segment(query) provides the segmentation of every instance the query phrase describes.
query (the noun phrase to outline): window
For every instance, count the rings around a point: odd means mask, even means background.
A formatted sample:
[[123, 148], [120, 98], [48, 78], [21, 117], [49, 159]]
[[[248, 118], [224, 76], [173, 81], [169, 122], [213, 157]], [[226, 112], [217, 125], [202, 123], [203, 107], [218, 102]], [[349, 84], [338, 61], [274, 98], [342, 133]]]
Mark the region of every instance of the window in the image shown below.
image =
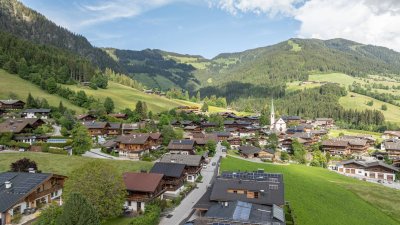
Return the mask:
[[270, 184], [269, 186], [269, 190], [278, 190], [278, 185], [272, 185]]
[[258, 198], [259, 197], [259, 193], [258, 192], [254, 192], [254, 198]]
[[128, 206], [131, 206], [131, 201], [128, 201]]
[[237, 194], [237, 190], [234, 190], [233, 193], [236, 194]]

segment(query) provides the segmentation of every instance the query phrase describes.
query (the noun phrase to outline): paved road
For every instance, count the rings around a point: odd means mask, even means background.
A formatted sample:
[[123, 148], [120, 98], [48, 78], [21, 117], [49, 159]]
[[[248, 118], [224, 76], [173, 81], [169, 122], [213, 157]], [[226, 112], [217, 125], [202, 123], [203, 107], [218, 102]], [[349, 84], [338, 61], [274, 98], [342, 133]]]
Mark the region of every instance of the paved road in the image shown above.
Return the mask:
[[61, 126], [56, 125], [52, 125], [53, 129], [52, 137], [53, 136], [61, 136]]
[[[174, 209], [170, 214], [173, 217], [169, 218], [163, 217], [158, 225], [178, 225], [185, 219], [190, 216], [193, 207], [197, 202], [205, 193], [215, 173], [215, 170], [217, 170], [219, 165], [216, 163], [222, 154], [221, 148], [222, 146], [218, 143], [216, 153], [214, 157], [210, 161], [206, 169], [203, 169], [201, 173], [203, 177], [203, 182], [197, 184], [197, 188], [192, 191], [187, 197], [182, 200], [181, 204]], [[216, 165], [212, 166], [215, 161]]]

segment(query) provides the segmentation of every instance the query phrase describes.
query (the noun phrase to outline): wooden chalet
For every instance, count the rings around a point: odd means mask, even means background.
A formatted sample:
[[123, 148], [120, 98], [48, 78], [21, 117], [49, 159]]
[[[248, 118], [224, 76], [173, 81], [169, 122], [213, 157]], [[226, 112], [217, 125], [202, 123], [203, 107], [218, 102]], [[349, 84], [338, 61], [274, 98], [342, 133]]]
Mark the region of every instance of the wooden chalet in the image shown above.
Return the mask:
[[323, 151], [325, 151], [329, 152], [332, 156], [339, 155], [349, 155], [350, 153], [350, 148], [348, 144], [348, 141], [344, 140], [334, 139], [330, 139], [322, 142], [322, 147]]
[[217, 141], [224, 141], [228, 140], [229, 137], [231, 137], [231, 133], [229, 132], [214, 132], [213, 134], [217, 139]]
[[107, 135], [121, 135], [122, 133], [122, 124], [117, 122], [116, 123], [112, 123], [110, 122], [108, 127], [107, 128]]
[[231, 146], [234, 149], [238, 149], [240, 145], [241, 146], [242, 145], [242, 141], [240, 137], [231, 137], [227, 139], [227, 141]]
[[139, 173], [127, 172], [123, 174], [123, 178], [126, 188], [128, 194], [127, 195], [126, 200], [124, 206], [133, 211], [138, 212], [145, 211], [146, 204], [156, 199], [163, 199], [163, 194], [166, 190], [164, 187], [163, 174], [153, 173]]
[[82, 121], [95, 121], [97, 118], [97, 116], [90, 114], [81, 114], [83, 115], [79, 115], [75, 118], [77, 118], [77, 120]]
[[400, 131], [385, 131], [383, 135], [382, 136], [383, 139], [399, 139], [400, 137]]
[[195, 151], [195, 141], [193, 140], [189, 140], [186, 139], [182, 140], [171, 140], [167, 148], [168, 148], [168, 151], [172, 154], [183, 154], [190, 155], [195, 154], [194, 149]]
[[119, 152], [119, 156], [138, 160], [142, 155], [150, 150], [152, 146], [152, 140], [149, 134], [130, 134], [132, 135], [128, 135], [118, 136], [114, 141], [116, 144], [116, 150]]
[[127, 114], [123, 113], [115, 113], [111, 114], [108, 114], [108, 116], [113, 117], [117, 119], [127, 120], [126, 119], [128, 118]]
[[341, 173], [356, 176], [364, 177], [368, 178], [373, 179], [383, 180], [391, 182], [395, 180], [397, 171], [399, 173], [399, 168], [394, 167], [380, 161], [372, 161], [368, 162], [366, 161], [348, 160], [350, 161], [345, 161], [338, 164], [338, 172]]
[[183, 164], [174, 163], [160, 162], [156, 162], [150, 171], [150, 173], [162, 174], [163, 176], [163, 188], [170, 192], [179, 193], [183, 188], [184, 183], [186, 178], [185, 169], [185, 165]]
[[11, 133], [15, 134], [32, 133], [35, 129], [46, 123], [42, 119], [36, 118], [20, 118], [18, 119], [9, 119], [0, 124], [0, 133]]
[[106, 122], [101, 122], [91, 121], [89, 122], [82, 122], [83, 125], [87, 128], [90, 135], [93, 136], [102, 136], [107, 135], [111, 126], [110, 127], [110, 123]]
[[26, 103], [20, 100], [14, 100], [10, 99], [8, 100], [0, 100], [0, 109], [3, 110], [16, 110], [23, 109]]
[[198, 177], [201, 173], [202, 165], [205, 161], [203, 156], [197, 155], [191, 155], [171, 154], [165, 154], [160, 160], [160, 162], [171, 163], [176, 163], [185, 165], [185, 171], [184, 171], [187, 176], [187, 181], [190, 182], [195, 182]]
[[382, 143], [382, 149], [386, 151], [389, 158], [391, 159], [400, 158], [400, 141], [386, 141]]
[[[59, 175], [47, 173], [36, 173], [33, 170], [28, 173], [22, 172], [6, 172], [0, 173], [0, 181], [2, 182], [0, 185], [0, 225], [12, 224], [12, 219], [17, 215], [27, 215], [36, 211], [41, 204], [47, 205], [54, 201], [59, 201], [61, 197], [64, 184], [66, 177]], [[34, 218], [31, 214], [31, 219]]]

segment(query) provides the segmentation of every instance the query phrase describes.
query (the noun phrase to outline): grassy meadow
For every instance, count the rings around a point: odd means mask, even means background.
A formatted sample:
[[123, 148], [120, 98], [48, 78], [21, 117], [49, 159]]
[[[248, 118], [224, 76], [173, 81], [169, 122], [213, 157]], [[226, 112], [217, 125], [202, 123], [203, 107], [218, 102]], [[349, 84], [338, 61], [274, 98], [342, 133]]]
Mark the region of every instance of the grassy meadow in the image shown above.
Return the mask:
[[296, 224], [301, 225], [364, 225], [368, 224], [379, 225], [400, 224], [400, 191], [384, 187], [380, 185], [369, 183], [340, 175], [336, 173], [320, 168], [309, 167], [300, 165], [292, 165], [282, 166], [270, 164], [254, 163], [231, 157], [228, 157], [222, 160], [221, 167], [221, 171], [253, 171], [261, 168], [268, 172], [283, 173], [285, 185], [285, 200], [289, 201], [294, 213]]
[[38, 165], [39, 170], [45, 173], [54, 173], [68, 176], [69, 173], [75, 169], [89, 162], [94, 161], [101, 161], [112, 165], [118, 169], [121, 173], [129, 171], [133, 171], [148, 170], [152, 167], [153, 163], [149, 162], [139, 161], [117, 160], [99, 159], [90, 158], [79, 156], [70, 156], [54, 154], [47, 153], [20, 152], [10, 153], [0, 153], [0, 173], [8, 170], [11, 163], [25, 157], [35, 161]]
[[21, 100], [25, 101], [29, 93], [30, 93], [35, 97], [45, 98], [51, 106], [58, 106], [60, 101], [62, 101], [64, 106], [76, 111], [77, 112], [83, 112], [83, 108], [74, 105], [68, 100], [58, 96], [50, 94], [43, 90], [39, 87], [21, 78], [17, 75], [13, 75], [3, 70], [0, 70], [0, 99], [7, 99], [10, 93], [11, 92], [15, 93]]

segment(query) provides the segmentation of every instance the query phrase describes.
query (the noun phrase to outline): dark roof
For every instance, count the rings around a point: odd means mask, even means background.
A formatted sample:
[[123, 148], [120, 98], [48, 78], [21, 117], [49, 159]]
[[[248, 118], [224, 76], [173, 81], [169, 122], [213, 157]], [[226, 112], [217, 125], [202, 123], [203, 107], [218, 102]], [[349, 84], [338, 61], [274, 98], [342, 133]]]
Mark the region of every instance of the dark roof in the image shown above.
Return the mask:
[[26, 113], [50, 113], [51, 111], [51, 109], [47, 109], [42, 108], [38, 109], [27, 109], [22, 112]]
[[163, 174], [153, 173], [139, 173], [127, 172], [123, 174], [123, 176], [124, 182], [127, 190], [131, 191], [150, 192], [155, 192], [155, 191], [159, 185], [163, 177]]
[[339, 146], [343, 147], [348, 146], [348, 141], [344, 140], [334, 139], [328, 139], [330, 140], [326, 140], [322, 142], [322, 145], [325, 146], [334, 146], [339, 147]]
[[231, 136], [230, 132], [214, 132], [213, 134], [219, 137], [230, 137]]
[[262, 150], [259, 148], [254, 146], [250, 146], [244, 145], [246, 146], [241, 146], [239, 147], [239, 151], [240, 153], [248, 155], [251, 154], [259, 153]]
[[181, 164], [173, 163], [160, 162], [156, 162], [150, 171], [152, 173], [157, 173], [162, 174], [167, 177], [172, 177], [177, 178], [181, 177], [184, 171], [185, 165]]
[[[4, 212], [15, 205], [32, 192], [35, 191], [37, 187], [45, 181], [51, 178], [54, 174], [44, 173], [25, 173], [9, 172], [0, 173], [0, 212]], [[6, 180], [7, 181], [11, 182], [11, 188], [6, 190], [5, 184]]]
[[7, 105], [15, 104], [16, 103], [21, 102], [19, 103], [24, 103], [25, 104], [23, 101], [19, 100], [14, 100], [10, 99], [8, 100], [0, 100], [0, 103]]
[[121, 143], [124, 144], [145, 144], [146, 142], [149, 138], [150, 137], [149, 134], [131, 134], [129, 135], [121, 135], [116, 138], [115, 142]]
[[381, 161], [367, 161], [355, 160], [354, 159], [345, 161], [339, 163], [339, 165], [356, 164], [357, 164], [365, 168], [373, 167], [377, 166], [381, 166], [394, 171], [398, 172], [400, 169], [396, 167], [389, 165]]
[[299, 116], [282, 116], [281, 118], [286, 121], [289, 120], [301, 120], [301, 117]]
[[[281, 225], [285, 224], [285, 219], [283, 209], [275, 205], [273, 206], [268, 206], [239, 201], [232, 201], [234, 202], [229, 202], [225, 205], [214, 203], [208, 210], [204, 217], [205, 220], [211, 221], [215, 222], [222, 218], [225, 222], [221, 224], [229, 224], [228, 222], [239, 222], [259, 224], [268, 224]], [[203, 219], [199, 219], [200, 222]]]
[[114, 141], [116, 140], [110, 140], [108, 141], [103, 144], [102, 143], [102, 147], [108, 148], [112, 148], [116, 147], [117, 143], [117, 142]]
[[121, 129], [121, 123], [115, 122], [116, 123], [113, 122], [111, 123], [109, 123], [109, 129]]
[[26, 120], [20, 119], [16, 120], [9, 120], [2, 123], [0, 123], [0, 133], [10, 132], [13, 133], [18, 133], [22, 132], [25, 128], [32, 128], [31, 124]]
[[109, 124], [108, 122], [99, 122], [94, 121], [90, 122], [84, 122], [82, 123], [86, 128], [91, 129], [103, 129], [110, 125]]
[[171, 140], [168, 146], [168, 149], [177, 150], [193, 150], [195, 142], [192, 140], [182, 139], [184, 140]]
[[160, 160], [160, 162], [175, 163], [183, 164], [187, 166], [200, 166], [201, 162], [203, 157], [200, 155], [193, 155], [175, 154], [166, 154], [168, 155], [164, 155]]
[[400, 141], [398, 142], [391, 142], [387, 141], [383, 143], [385, 147], [386, 150], [396, 150], [400, 151]]
[[[211, 201], [235, 201], [235, 200], [259, 204], [266, 205], [284, 205], [284, 189], [283, 178], [282, 174], [256, 173], [229, 173], [225, 172], [219, 177], [215, 180], [210, 198]], [[242, 194], [228, 193], [228, 189], [244, 190], [253, 191], [259, 192], [259, 198], [247, 198], [246, 194]]]

